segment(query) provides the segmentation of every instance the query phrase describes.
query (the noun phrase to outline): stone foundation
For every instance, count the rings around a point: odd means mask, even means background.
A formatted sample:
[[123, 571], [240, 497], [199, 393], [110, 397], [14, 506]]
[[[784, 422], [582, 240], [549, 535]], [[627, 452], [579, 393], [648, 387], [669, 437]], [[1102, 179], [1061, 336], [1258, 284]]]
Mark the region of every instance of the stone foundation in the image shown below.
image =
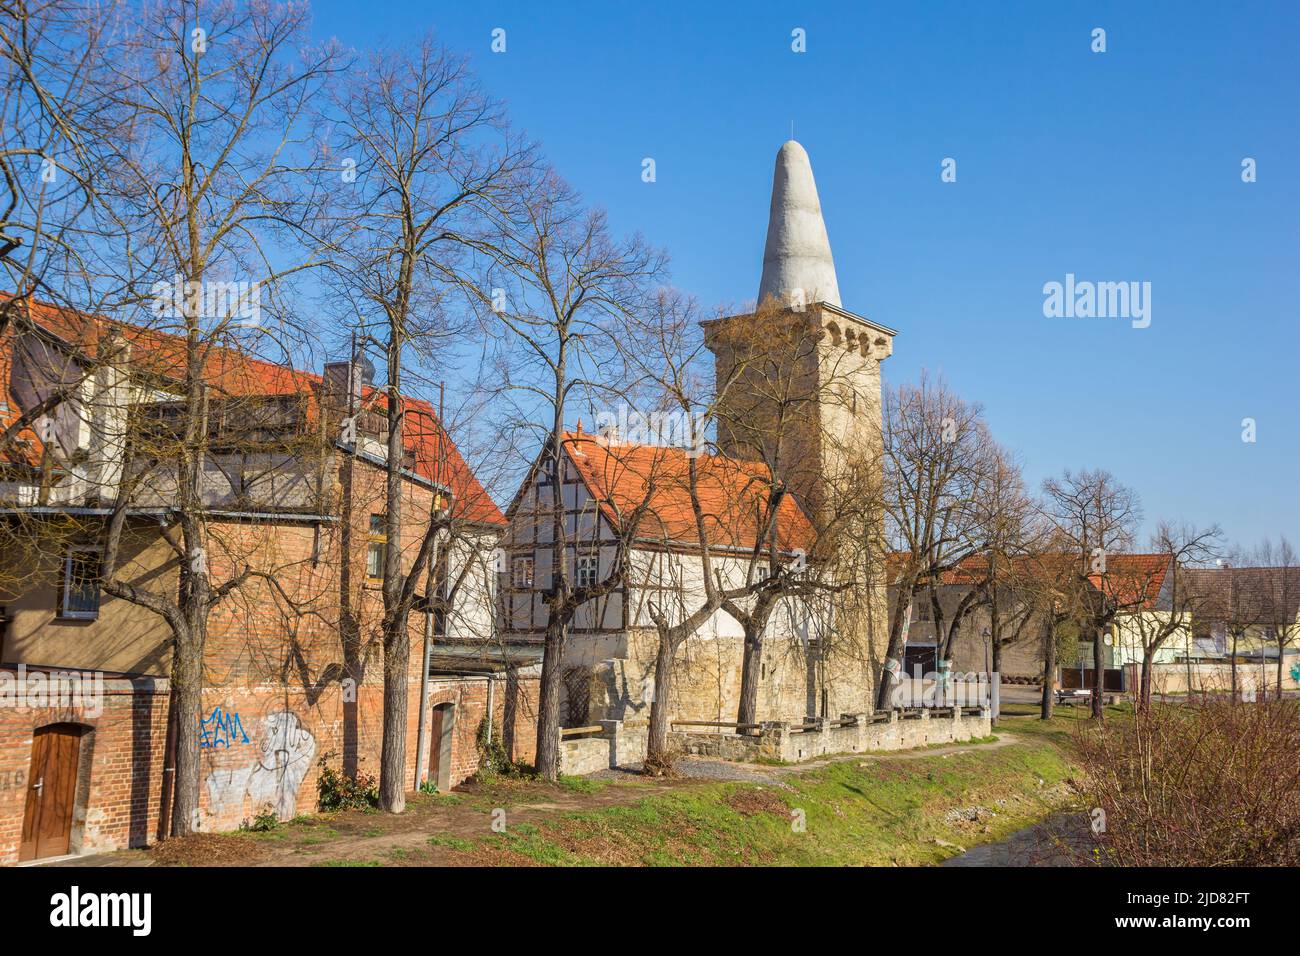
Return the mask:
[[[839, 720], [817, 720], [795, 725], [784, 721], [764, 721], [759, 732], [747, 735], [725, 732], [670, 731], [669, 745], [683, 754], [740, 762], [775, 761], [794, 763], [829, 755], [910, 749], [935, 744], [962, 742], [991, 735], [991, 711], [987, 708], [920, 708], [883, 713], [847, 715]], [[601, 720], [602, 733], [580, 738], [561, 739], [561, 771], [568, 775], [583, 775], [611, 768], [636, 764], [644, 759], [647, 741], [646, 727]]]
[[829, 755], [884, 750], [902, 750], [942, 743], [963, 742], [991, 734], [991, 711], [986, 708], [932, 708], [907, 711], [894, 710], [886, 714], [866, 714], [848, 715], [839, 721], [819, 720], [797, 725], [781, 722], [765, 722], [757, 735], [674, 731], [669, 739], [684, 753], [740, 761], [763, 759], [793, 763]]
[[645, 726], [626, 727], [621, 721], [606, 720], [598, 722], [603, 728], [601, 734], [578, 738], [560, 739], [561, 773], [568, 775], [584, 775], [607, 769], [639, 763], [644, 759], [648, 734]]

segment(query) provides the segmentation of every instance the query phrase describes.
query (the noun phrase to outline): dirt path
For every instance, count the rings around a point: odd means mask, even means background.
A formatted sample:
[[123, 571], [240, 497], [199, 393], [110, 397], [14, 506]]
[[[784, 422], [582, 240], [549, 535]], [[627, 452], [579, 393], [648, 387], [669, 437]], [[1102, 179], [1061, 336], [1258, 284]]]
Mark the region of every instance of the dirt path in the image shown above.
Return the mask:
[[401, 816], [359, 811], [304, 817], [265, 833], [203, 834], [172, 840], [148, 850], [132, 850], [69, 861], [69, 865], [90, 866], [184, 865], [223, 866], [277, 866], [474, 865], [493, 861], [492, 849], [480, 846], [480, 839], [498, 830], [502, 822], [511, 833], [527, 833], [541, 821], [564, 813], [633, 804], [645, 797], [715, 782], [737, 782], [789, 788], [784, 779], [846, 761], [888, 761], [946, 757], [956, 753], [995, 749], [1017, 743], [1016, 735], [1003, 733], [993, 742], [884, 753], [838, 755], [791, 765], [741, 764], [703, 758], [683, 758], [677, 779], [649, 779], [626, 770], [607, 771], [558, 786], [532, 781], [497, 780], [489, 784], [471, 784], [447, 795], [413, 794]]

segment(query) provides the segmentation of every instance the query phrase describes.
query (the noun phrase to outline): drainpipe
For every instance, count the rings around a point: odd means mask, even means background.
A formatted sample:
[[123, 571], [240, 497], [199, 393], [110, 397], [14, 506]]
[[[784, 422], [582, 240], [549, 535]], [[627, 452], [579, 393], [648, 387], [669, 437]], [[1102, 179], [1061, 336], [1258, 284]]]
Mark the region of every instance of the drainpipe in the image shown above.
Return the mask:
[[[435, 585], [438, 589], [438, 601], [442, 600], [442, 581], [436, 570], [439, 561], [434, 559], [438, 550], [436, 538], [435, 547], [430, 555], [426, 573], [425, 602], [425, 625], [424, 629], [417, 741], [416, 770], [416, 789], [424, 782], [426, 770], [430, 654], [433, 638], [434, 616], [433, 596]], [[440, 382], [440, 395], [438, 409], [438, 429], [441, 436], [443, 417], [443, 388]], [[441, 440], [439, 437], [439, 449], [436, 476], [440, 485], [442, 474]], [[436, 503], [438, 492], [434, 491]]]
[[177, 721], [179, 713], [175, 692], [169, 685], [168, 705], [163, 764], [161, 776], [161, 798], [157, 834], [157, 838], [160, 842], [171, 836], [171, 824], [177, 744]]
[[428, 569], [425, 594], [426, 600], [421, 675], [419, 712], [418, 721], [416, 767], [415, 776], [416, 790], [424, 782], [427, 762], [427, 747], [429, 684], [429, 673], [434, 621], [434, 612], [430, 597], [435, 577], [432, 561]]
[[492, 741], [494, 708], [494, 702], [496, 678], [494, 674], [488, 674], [487, 699], [486, 745], [490, 746]]

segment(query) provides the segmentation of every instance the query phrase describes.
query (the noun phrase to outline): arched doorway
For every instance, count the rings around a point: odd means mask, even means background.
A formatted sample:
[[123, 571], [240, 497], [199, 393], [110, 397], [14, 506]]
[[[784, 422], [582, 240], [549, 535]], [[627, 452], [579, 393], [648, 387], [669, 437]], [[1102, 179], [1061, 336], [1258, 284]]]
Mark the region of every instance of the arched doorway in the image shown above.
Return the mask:
[[67, 854], [71, 846], [72, 827], [82, 738], [88, 728], [79, 725], [63, 723], [37, 728], [34, 733], [23, 826], [18, 860], [23, 861]]
[[451, 788], [452, 751], [455, 717], [455, 706], [452, 702], [434, 705], [430, 730], [429, 780], [436, 784], [439, 791], [448, 792]]

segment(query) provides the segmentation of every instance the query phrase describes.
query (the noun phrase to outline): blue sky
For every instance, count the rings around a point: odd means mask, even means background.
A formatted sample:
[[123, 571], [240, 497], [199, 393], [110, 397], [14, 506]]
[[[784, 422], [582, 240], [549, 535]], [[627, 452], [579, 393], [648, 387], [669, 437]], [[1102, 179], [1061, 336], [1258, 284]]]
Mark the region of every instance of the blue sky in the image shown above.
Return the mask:
[[[1141, 494], [1147, 517], [1221, 523], [1229, 539], [1246, 544], [1280, 532], [1300, 541], [1299, 309], [1300, 247], [1300, 4], [821, 3], [465, 4], [316, 0], [315, 31], [353, 46], [400, 41], [431, 29], [447, 44], [470, 55], [484, 83], [590, 202], [604, 206], [618, 231], [638, 230], [672, 254], [674, 281], [709, 305], [749, 301], [757, 293], [774, 156], [793, 123], [814, 164], [845, 307], [900, 331], [884, 373], [892, 382], [940, 371], [963, 396], [982, 403], [996, 436], [1021, 454], [1031, 484], [1066, 467], [1106, 467]], [[1151, 282], [1151, 326], [1135, 330], [1125, 318], [1044, 318], [1042, 286], [1069, 273], [1081, 280]], [[506, 29], [507, 52], [491, 53], [491, 30]], [[791, 30], [806, 29], [807, 53], [791, 52]], [[641, 182], [642, 158], [656, 159], [657, 182]], [[955, 158], [957, 182], [940, 182], [940, 163]], [[1258, 182], [1242, 183], [1241, 162], [1256, 159]], [[1243, 418], [1256, 419], [1257, 442], [1241, 441]], [[1090, 51], [1095, 27], [1106, 29], [1106, 53]]]

